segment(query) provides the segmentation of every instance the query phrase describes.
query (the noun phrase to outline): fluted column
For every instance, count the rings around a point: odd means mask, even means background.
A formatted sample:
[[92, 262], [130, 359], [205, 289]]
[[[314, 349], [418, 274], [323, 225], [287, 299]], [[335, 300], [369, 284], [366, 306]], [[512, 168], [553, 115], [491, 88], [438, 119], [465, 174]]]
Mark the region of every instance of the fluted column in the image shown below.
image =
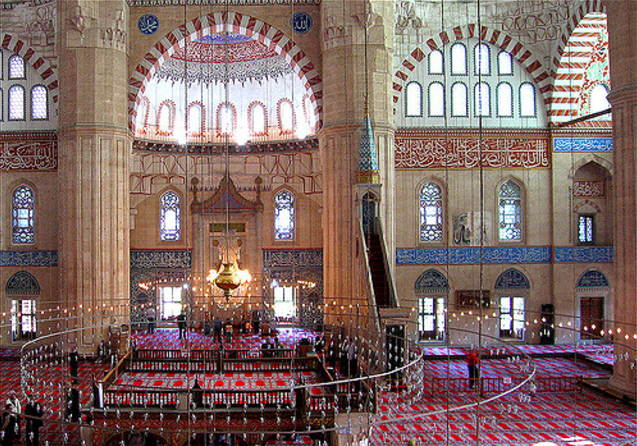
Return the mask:
[[634, 399], [637, 392], [637, 297], [637, 120], [637, 71], [635, 65], [637, 58], [637, 1], [606, 1], [608, 17], [612, 91], [609, 97], [613, 110], [614, 192], [615, 225], [614, 230], [614, 260], [615, 284], [613, 293], [614, 309], [614, 332], [616, 360], [610, 386]]
[[[368, 304], [360, 292], [361, 277], [357, 277], [357, 269], [362, 247], [361, 240], [357, 240], [360, 211], [356, 200], [355, 173], [357, 167], [360, 130], [363, 124], [365, 91], [365, 25], [368, 30], [368, 63], [370, 116], [374, 130], [378, 127], [391, 136], [376, 144], [378, 150], [393, 150], [393, 133], [391, 129], [392, 105], [390, 90], [390, 77], [393, 46], [393, 11], [389, 2], [378, 0], [367, 1], [359, 0], [324, 0], [321, 4], [323, 23], [323, 59], [324, 125], [318, 136], [323, 165], [323, 205], [324, 289], [325, 301], [329, 306], [328, 313], [341, 313], [341, 322], [351, 324], [350, 311], [341, 311], [339, 307], [349, 308], [349, 305]], [[386, 163], [387, 153], [380, 153], [381, 180], [387, 178]], [[381, 204], [381, 215], [386, 206], [394, 203], [392, 198]], [[390, 229], [389, 239], [393, 241], [393, 233]], [[392, 140], [390, 148], [386, 140]]]
[[[125, 0], [96, 1], [86, 0], [66, 0], [58, 2], [58, 41], [60, 91], [59, 170], [60, 212], [59, 260], [61, 304], [78, 314], [78, 319], [68, 319], [69, 328], [84, 328], [102, 324], [121, 323], [129, 320], [130, 229], [129, 182], [132, 139], [127, 126], [127, 91], [128, 7]], [[77, 335], [78, 349], [91, 352], [105, 330], [88, 328]]]

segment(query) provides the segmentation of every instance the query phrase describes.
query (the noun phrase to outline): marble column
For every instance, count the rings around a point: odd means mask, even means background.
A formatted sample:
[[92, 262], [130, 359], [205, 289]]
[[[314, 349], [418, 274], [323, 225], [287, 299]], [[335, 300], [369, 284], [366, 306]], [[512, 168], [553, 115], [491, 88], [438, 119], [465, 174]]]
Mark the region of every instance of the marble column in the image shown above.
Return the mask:
[[129, 184], [132, 138], [128, 128], [127, 93], [128, 7], [125, 0], [98, 1], [82, 0], [58, 1], [58, 34], [57, 41], [60, 74], [59, 161], [60, 230], [59, 241], [60, 303], [79, 317], [68, 319], [68, 329], [84, 329], [77, 332], [76, 343], [81, 352], [93, 352], [105, 329], [98, 326], [123, 323], [129, 320], [130, 228]]
[[[362, 240], [357, 240], [360, 222], [355, 175], [357, 166], [360, 131], [363, 123], [366, 86], [365, 77], [365, 26], [368, 30], [367, 60], [368, 66], [370, 115], [373, 129], [378, 126], [385, 136], [376, 147], [384, 152], [379, 155], [382, 180], [394, 175], [387, 172], [387, 160], [394, 157], [388, 153], [393, 152], [392, 104], [390, 90], [390, 80], [393, 46], [393, 11], [389, 2], [378, 0], [369, 1], [355, 0], [344, 2], [340, 0], [326, 0], [321, 3], [323, 23], [323, 79], [324, 103], [323, 128], [318, 135], [323, 167], [323, 201], [324, 297], [328, 306], [326, 322], [351, 324], [356, 305], [367, 306], [367, 297], [361, 294], [363, 277], [358, 267], [362, 252]], [[382, 211], [393, 204], [392, 192], [383, 186], [384, 193], [380, 216], [387, 216]], [[385, 224], [389, 231], [388, 239], [393, 240], [391, 225]]]
[[614, 191], [615, 224], [614, 229], [614, 261], [615, 281], [613, 293], [614, 313], [614, 333], [616, 361], [610, 386], [619, 392], [634, 399], [637, 392], [637, 297], [637, 102], [637, 2], [613, 0], [605, 2], [608, 16], [609, 40], [612, 90], [609, 96], [613, 111]]

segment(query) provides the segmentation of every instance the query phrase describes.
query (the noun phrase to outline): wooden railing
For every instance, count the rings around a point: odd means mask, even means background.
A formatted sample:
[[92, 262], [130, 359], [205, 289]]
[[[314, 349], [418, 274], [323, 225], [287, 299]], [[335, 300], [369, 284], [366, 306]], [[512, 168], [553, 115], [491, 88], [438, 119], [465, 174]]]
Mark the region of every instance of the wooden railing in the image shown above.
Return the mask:
[[152, 407], [175, 408], [178, 406], [179, 396], [179, 391], [157, 391], [150, 389], [139, 390], [131, 389], [125, 389], [121, 390], [108, 390], [104, 392], [104, 407]]
[[[431, 395], [440, 395], [448, 393], [452, 394], [457, 393], [480, 391], [483, 394], [493, 394], [502, 393], [521, 383], [525, 378], [508, 378], [504, 377], [484, 378], [475, 381], [473, 386], [468, 378], [441, 378], [433, 377], [425, 381], [426, 392]], [[568, 392], [581, 391], [582, 377], [536, 377], [533, 382], [528, 383], [522, 388], [526, 391], [532, 391], [538, 393], [563, 392]]]

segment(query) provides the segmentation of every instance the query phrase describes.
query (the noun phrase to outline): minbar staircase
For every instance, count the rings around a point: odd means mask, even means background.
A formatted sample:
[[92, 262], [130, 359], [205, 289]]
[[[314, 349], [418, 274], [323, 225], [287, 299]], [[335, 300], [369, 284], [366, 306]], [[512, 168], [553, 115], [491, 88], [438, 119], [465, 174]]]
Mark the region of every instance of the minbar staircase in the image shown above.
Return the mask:
[[384, 258], [380, 235], [373, 233], [366, 234], [367, 238], [368, 247], [369, 267], [372, 279], [373, 286], [376, 304], [378, 308], [386, 308], [395, 306], [391, 295], [389, 283], [387, 279], [385, 260]]

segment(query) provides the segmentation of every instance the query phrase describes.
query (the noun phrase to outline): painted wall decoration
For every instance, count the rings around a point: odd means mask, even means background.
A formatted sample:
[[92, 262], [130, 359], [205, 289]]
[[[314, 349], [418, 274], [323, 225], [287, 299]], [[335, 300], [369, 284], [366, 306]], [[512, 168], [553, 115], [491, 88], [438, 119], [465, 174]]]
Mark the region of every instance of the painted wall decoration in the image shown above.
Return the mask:
[[416, 293], [422, 292], [433, 291], [445, 291], [449, 289], [449, 284], [447, 278], [440, 272], [434, 269], [428, 269], [419, 276], [417, 280], [415, 285], [415, 289]]
[[[434, 265], [457, 264], [480, 264], [480, 248], [476, 247], [470, 248], [433, 248], [429, 249], [425, 248], [418, 248], [414, 249], [404, 248], [397, 249], [396, 256], [396, 261], [398, 265]], [[493, 264], [506, 263], [549, 263], [552, 257], [550, 247], [487, 247], [483, 249], [483, 263]]]
[[491, 213], [487, 212], [483, 213], [470, 211], [453, 216], [453, 242], [455, 245], [468, 246], [477, 246], [481, 243], [489, 243], [489, 234], [491, 233], [492, 223]]
[[496, 281], [495, 288], [498, 289], [529, 289], [530, 287], [529, 281], [525, 275], [517, 269], [512, 268], [507, 270], [500, 275]]
[[577, 198], [587, 198], [604, 197], [605, 193], [604, 182], [600, 181], [574, 181], [573, 188], [573, 196]]
[[18, 141], [0, 141], [0, 171], [48, 171], [57, 170], [58, 164], [58, 149], [56, 141], [38, 141], [20, 140]]
[[33, 266], [58, 266], [58, 256], [57, 251], [0, 251], [0, 266], [16, 266], [20, 267]]
[[400, 169], [417, 169], [432, 168], [467, 169], [479, 167], [481, 162], [484, 168], [547, 168], [551, 165], [548, 138], [535, 138], [501, 137], [486, 136], [481, 140], [477, 137], [460, 137], [440, 135], [430, 136], [405, 135], [397, 133], [395, 144], [395, 168]]
[[313, 20], [311, 16], [307, 13], [303, 11], [295, 13], [292, 17], [291, 22], [291, 26], [294, 31], [299, 34], [304, 34], [308, 33], [311, 29], [313, 25]]
[[7, 283], [5, 289], [6, 293], [11, 295], [16, 295], [20, 294], [31, 295], [40, 293], [40, 286], [37, 280], [33, 275], [26, 271], [20, 271], [11, 276]]
[[613, 141], [611, 137], [599, 137], [597, 138], [555, 138], [553, 141], [553, 148], [554, 152], [612, 152], [613, 148]]
[[606, 263], [613, 262], [613, 247], [609, 246], [589, 246], [585, 247], [555, 247], [555, 263], [578, 263], [583, 262]]
[[131, 268], [137, 268], [141, 269], [148, 268], [190, 268], [192, 264], [192, 252], [188, 250], [139, 250], [130, 252], [130, 258]]
[[286, 267], [291, 268], [323, 268], [323, 250], [263, 250], [263, 264], [264, 268], [282, 268]]
[[610, 286], [607, 278], [602, 272], [595, 270], [589, 270], [582, 275], [578, 281], [577, 286], [579, 288], [605, 288]]

